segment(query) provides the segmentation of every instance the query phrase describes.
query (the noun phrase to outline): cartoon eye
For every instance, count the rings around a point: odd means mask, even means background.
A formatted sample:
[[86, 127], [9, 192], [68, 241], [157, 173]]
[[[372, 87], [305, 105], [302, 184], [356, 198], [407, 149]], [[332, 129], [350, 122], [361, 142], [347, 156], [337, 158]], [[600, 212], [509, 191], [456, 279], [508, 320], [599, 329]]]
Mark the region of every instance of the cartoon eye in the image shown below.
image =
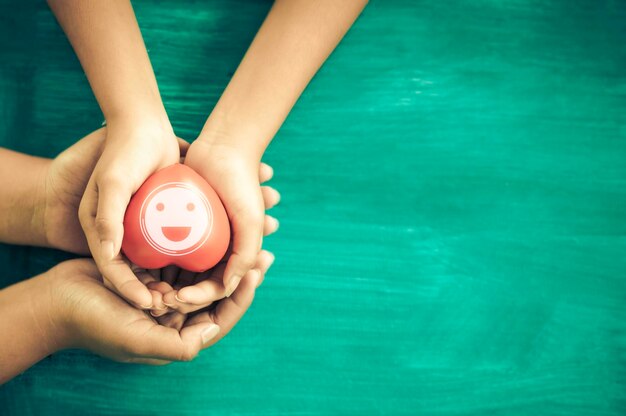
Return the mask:
[[192, 203], [188, 203], [186, 207], [188, 211], [193, 211], [195, 209], [195, 205]]
[[162, 203], [158, 203], [156, 206], [157, 211], [163, 211], [164, 209], [164, 204]]

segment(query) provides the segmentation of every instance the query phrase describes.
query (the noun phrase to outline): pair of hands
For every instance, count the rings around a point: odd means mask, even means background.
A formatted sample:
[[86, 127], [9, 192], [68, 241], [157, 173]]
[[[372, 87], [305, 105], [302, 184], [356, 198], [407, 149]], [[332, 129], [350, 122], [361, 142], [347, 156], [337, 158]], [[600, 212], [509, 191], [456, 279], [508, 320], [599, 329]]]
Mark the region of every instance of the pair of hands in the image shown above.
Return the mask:
[[273, 188], [260, 186], [260, 182], [270, 179], [272, 173], [271, 168], [260, 163], [260, 154], [255, 154], [237, 145], [235, 141], [223, 141], [209, 134], [199, 138], [190, 146], [176, 137], [171, 129], [156, 127], [160, 123], [126, 123], [113, 121], [107, 126], [105, 143], [84, 191], [79, 210], [79, 217], [92, 255], [104, 278], [105, 284], [132, 304], [141, 309], [162, 310], [161, 302], [164, 296], [169, 307], [175, 309], [195, 310], [205, 306], [214, 300], [214, 288], [206, 282], [187, 287], [183, 290], [164, 293], [147, 287], [136, 275], [120, 253], [123, 234], [123, 217], [131, 196], [151, 174], [160, 169], [178, 162], [182, 151], [185, 156], [185, 163], [204, 177], [217, 193], [224, 204], [232, 227], [233, 238], [222, 280], [225, 294], [230, 295], [247, 274], [260, 272], [255, 267], [262, 243], [263, 234], [275, 231], [278, 226], [277, 220], [265, 215], [265, 210], [279, 201], [279, 195]]
[[[129, 139], [125, 143], [109, 142], [113, 133], [107, 128], [92, 133], [61, 154], [48, 165], [42, 177], [41, 223], [49, 246], [80, 254], [88, 254], [91, 247], [96, 263], [90, 260], [75, 260], [63, 263], [47, 272], [56, 305], [52, 327], [67, 328], [57, 332], [53, 343], [61, 346], [85, 348], [117, 360], [156, 364], [193, 358], [200, 349], [210, 346], [226, 334], [246, 311], [254, 296], [254, 292], [274, 260], [273, 254], [260, 249], [261, 237], [277, 230], [277, 221], [263, 212], [278, 203], [280, 195], [274, 189], [260, 184], [270, 179], [273, 173], [270, 167], [257, 161], [255, 176], [250, 178], [251, 165], [240, 152], [233, 148], [190, 145], [174, 136], [170, 137], [175, 146], [172, 150], [164, 142], [162, 148]], [[119, 252], [123, 230], [122, 221], [127, 202], [125, 192], [133, 193], [142, 183], [141, 172], [152, 169], [146, 160], [158, 161], [157, 169], [178, 161], [181, 153], [186, 156], [185, 161], [198, 171], [204, 166], [219, 179], [213, 186], [222, 198], [226, 195], [240, 208], [230, 215], [236, 237], [236, 223], [246, 232], [250, 219], [247, 206], [259, 195], [261, 218], [251, 217], [261, 224], [258, 243], [237, 253], [237, 237], [223, 263], [204, 273], [192, 273], [170, 266], [160, 270], [141, 270], [130, 264], [116, 251], [112, 257], [103, 252], [109, 249], [101, 241], [111, 239]], [[136, 305], [149, 305], [154, 319], [107, 290], [105, 286], [115, 290]], [[235, 288], [224, 283], [229, 269], [242, 274]], [[116, 168], [124, 168], [125, 180], [110, 173]], [[175, 158], [159, 158], [160, 151], [173, 152]], [[246, 250], [250, 251], [252, 262], [248, 263]], [[120, 214], [119, 222], [108, 219]], [[251, 270], [241, 273], [243, 265]], [[252, 193], [252, 199], [246, 196], [246, 192]], [[253, 217], [259, 207], [254, 206]], [[114, 152], [122, 152], [118, 158]]]

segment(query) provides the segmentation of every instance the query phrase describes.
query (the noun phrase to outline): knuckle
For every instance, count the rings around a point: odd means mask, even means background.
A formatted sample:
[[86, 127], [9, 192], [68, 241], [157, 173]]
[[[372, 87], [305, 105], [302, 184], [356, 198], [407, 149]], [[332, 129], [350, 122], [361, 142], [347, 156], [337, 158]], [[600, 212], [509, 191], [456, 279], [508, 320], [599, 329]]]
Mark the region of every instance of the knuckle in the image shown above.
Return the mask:
[[182, 353], [180, 357], [179, 361], [183, 361], [187, 362], [191, 361], [196, 358], [198, 354], [198, 350], [196, 349], [189, 348], [185, 348]]
[[98, 234], [104, 234], [110, 232], [113, 228], [113, 222], [107, 218], [105, 218], [97, 216], [95, 220], [95, 228]]

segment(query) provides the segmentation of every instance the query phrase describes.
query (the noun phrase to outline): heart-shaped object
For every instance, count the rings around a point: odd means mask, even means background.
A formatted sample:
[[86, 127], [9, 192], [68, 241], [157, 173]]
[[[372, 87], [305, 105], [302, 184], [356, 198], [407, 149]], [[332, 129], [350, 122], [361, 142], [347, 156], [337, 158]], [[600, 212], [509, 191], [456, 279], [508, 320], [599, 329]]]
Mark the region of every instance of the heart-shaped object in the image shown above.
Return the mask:
[[122, 244], [122, 250], [129, 260], [141, 267], [148, 269], [156, 269], [172, 264], [189, 271], [202, 272], [216, 265], [224, 256], [230, 240], [230, 228], [226, 212], [217, 194], [203, 178], [189, 167], [181, 164], [176, 164], [158, 171], [149, 177], [132, 197], [126, 211], [124, 221], [124, 236]]

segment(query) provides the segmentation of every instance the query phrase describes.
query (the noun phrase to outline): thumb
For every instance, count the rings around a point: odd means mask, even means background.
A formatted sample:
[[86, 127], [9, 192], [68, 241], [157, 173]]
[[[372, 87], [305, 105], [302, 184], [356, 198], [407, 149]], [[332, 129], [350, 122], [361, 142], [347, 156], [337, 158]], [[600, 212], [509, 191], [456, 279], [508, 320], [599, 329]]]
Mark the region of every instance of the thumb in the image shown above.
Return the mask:
[[131, 349], [135, 358], [145, 358], [170, 361], [190, 361], [196, 357], [201, 349], [219, 332], [219, 327], [215, 324], [211, 322], [203, 322], [183, 328], [180, 333], [175, 329], [156, 324], [148, 331], [143, 333], [137, 343], [137, 347]]
[[116, 176], [107, 175], [96, 180], [97, 194], [98, 201], [95, 222], [96, 231], [98, 235], [100, 243], [100, 253], [98, 253], [104, 261], [110, 261], [120, 252], [124, 232], [123, 225], [124, 215], [132, 194], [132, 189], [130, 189], [130, 183]]
[[137, 278], [119, 253], [124, 233], [123, 226], [124, 214], [132, 193], [131, 183], [109, 175], [93, 180], [93, 186], [88, 187], [81, 203], [81, 222], [86, 233], [92, 255], [105, 279], [116, 292], [139, 308], [150, 308], [152, 303], [152, 296], [148, 289]]

